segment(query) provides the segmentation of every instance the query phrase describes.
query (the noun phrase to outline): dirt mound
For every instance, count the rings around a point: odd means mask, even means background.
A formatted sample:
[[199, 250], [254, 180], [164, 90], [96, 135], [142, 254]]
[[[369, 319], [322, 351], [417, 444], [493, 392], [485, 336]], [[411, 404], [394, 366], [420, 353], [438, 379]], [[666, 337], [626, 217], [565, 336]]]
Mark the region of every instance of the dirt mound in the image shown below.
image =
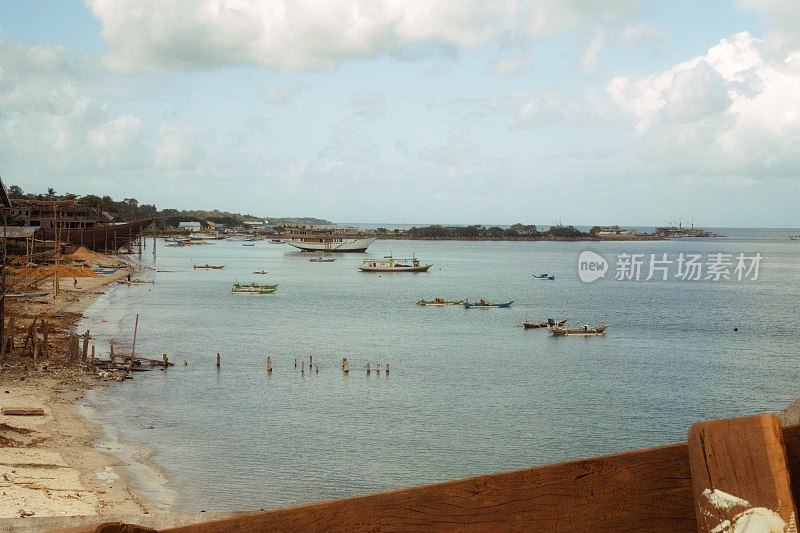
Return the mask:
[[107, 261], [110, 259], [103, 254], [90, 250], [82, 246], [70, 254], [65, 256], [65, 258], [76, 261], [95, 262], [95, 263]]

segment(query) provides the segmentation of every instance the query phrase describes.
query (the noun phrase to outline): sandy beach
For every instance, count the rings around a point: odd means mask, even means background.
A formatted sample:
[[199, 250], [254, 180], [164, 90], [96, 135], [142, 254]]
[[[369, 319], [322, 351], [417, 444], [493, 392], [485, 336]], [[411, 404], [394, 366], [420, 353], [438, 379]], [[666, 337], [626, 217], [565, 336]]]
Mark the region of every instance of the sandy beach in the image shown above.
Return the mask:
[[[50, 337], [51, 354], [34, 362], [30, 356], [23, 356], [18, 348], [10, 358], [7, 354], [0, 367], [0, 407], [42, 408], [44, 416], [0, 416], [0, 518], [122, 514], [126, 515], [147, 513], [151, 507], [145, 499], [132, 493], [128, 470], [118, 458], [95, 447], [103, 432], [103, 428], [84, 417], [80, 409], [86, 390], [104, 385], [77, 365], [67, 366], [63, 355], [66, 337], [75, 327], [82, 314], [109, 285], [130, 274], [131, 268], [121, 268], [113, 275], [61, 278], [61, 294], [32, 300], [10, 301], [7, 308], [16, 321], [15, 333], [18, 345], [34, 317], [45, 317], [54, 327]], [[123, 265], [118, 259], [91, 253], [93, 260]], [[52, 288], [52, 277], [39, 284], [45, 290]]]

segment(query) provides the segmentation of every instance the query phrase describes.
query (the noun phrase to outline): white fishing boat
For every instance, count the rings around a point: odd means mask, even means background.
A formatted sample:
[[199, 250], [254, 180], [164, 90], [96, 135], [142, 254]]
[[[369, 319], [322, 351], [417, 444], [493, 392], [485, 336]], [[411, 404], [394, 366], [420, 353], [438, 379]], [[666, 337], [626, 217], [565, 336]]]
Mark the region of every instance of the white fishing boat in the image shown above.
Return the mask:
[[290, 245], [302, 251], [309, 252], [365, 252], [370, 245], [375, 241], [377, 237], [365, 237], [357, 229], [334, 226], [286, 226], [287, 232], [285, 243]]
[[793, 240], [800, 241], [800, 232], [799, 234], [791, 235], [790, 234], [790, 239]]
[[409, 259], [400, 259], [387, 256], [381, 259], [368, 258], [363, 261], [359, 268], [362, 272], [424, 272], [431, 268], [432, 264], [423, 264], [414, 256]]

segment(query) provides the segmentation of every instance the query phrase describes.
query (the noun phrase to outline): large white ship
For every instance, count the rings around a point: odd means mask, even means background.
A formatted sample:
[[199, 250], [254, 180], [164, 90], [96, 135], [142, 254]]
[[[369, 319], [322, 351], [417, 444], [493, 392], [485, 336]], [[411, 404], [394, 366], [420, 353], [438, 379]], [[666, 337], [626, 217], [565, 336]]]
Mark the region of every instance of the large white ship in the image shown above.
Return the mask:
[[377, 237], [366, 237], [359, 233], [357, 229], [331, 226], [286, 226], [287, 232], [284, 237], [286, 243], [302, 251], [311, 252], [365, 252], [370, 245], [375, 241]]

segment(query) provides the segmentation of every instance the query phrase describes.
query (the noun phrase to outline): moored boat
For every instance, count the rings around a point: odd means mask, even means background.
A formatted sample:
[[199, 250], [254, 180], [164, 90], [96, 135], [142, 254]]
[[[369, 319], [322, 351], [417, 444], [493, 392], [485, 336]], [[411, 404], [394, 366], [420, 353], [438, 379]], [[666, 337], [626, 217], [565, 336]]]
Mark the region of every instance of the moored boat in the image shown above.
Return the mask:
[[247, 247], [251, 247], [255, 246], [255, 243], [247, 242], [245, 242], [241, 245]]
[[464, 305], [467, 301], [466, 299], [462, 300], [447, 300], [437, 297], [432, 300], [428, 300], [422, 299], [417, 302], [417, 305], [426, 306], [440, 306], [459, 305]]
[[129, 280], [125, 279], [117, 280], [117, 283], [123, 285], [140, 285], [153, 284], [156, 282], [153, 280], [144, 280], [137, 278]]
[[253, 274], [258, 274], [263, 275], [268, 273], [268, 272], [264, 270], [259, 270], [261, 271], [254, 271]]
[[365, 237], [358, 229], [333, 226], [303, 226], [286, 225], [287, 237], [284, 242], [302, 251], [309, 252], [365, 252], [370, 245], [375, 241], [377, 237]]
[[334, 258], [324, 257], [313, 257], [308, 259], [311, 262], [333, 262], [337, 259]]
[[791, 235], [790, 234], [790, 239], [793, 240], [800, 241], [800, 232], [799, 234]]
[[595, 327], [584, 326], [580, 328], [551, 327], [552, 336], [602, 336], [609, 325], [603, 325]]
[[480, 308], [488, 309], [489, 308], [509, 308], [513, 304], [513, 300], [507, 302], [501, 303], [493, 303], [485, 299], [481, 299], [477, 302], [465, 302], [464, 305], [465, 309]]
[[378, 259], [370, 258], [364, 259], [358, 270], [365, 272], [425, 272], [432, 267], [432, 264], [423, 264], [414, 256], [410, 259], [398, 259], [391, 256], [387, 256], [382, 259]]
[[193, 268], [196, 269], [211, 269], [216, 270], [223, 269], [225, 265], [216, 265], [204, 264], [202, 265], [194, 265]]
[[283, 244], [285, 241], [281, 239], [270, 239], [269, 242], [271, 244]]
[[271, 285], [257, 284], [254, 282], [250, 284], [245, 284], [235, 283], [231, 289], [231, 293], [252, 294], [271, 294], [275, 292], [278, 286], [277, 284]]
[[521, 325], [526, 329], [533, 329], [546, 328], [552, 325], [554, 327], [562, 327], [566, 323], [567, 319], [557, 320], [559, 321], [553, 321], [553, 324], [550, 324], [550, 320], [533, 323], [525, 321]]
[[536, 279], [545, 280], [555, 280], [555, 275], [553, 274], [546, 273], [542, 273], [537, 275], [535, 274], [532, 276]]

